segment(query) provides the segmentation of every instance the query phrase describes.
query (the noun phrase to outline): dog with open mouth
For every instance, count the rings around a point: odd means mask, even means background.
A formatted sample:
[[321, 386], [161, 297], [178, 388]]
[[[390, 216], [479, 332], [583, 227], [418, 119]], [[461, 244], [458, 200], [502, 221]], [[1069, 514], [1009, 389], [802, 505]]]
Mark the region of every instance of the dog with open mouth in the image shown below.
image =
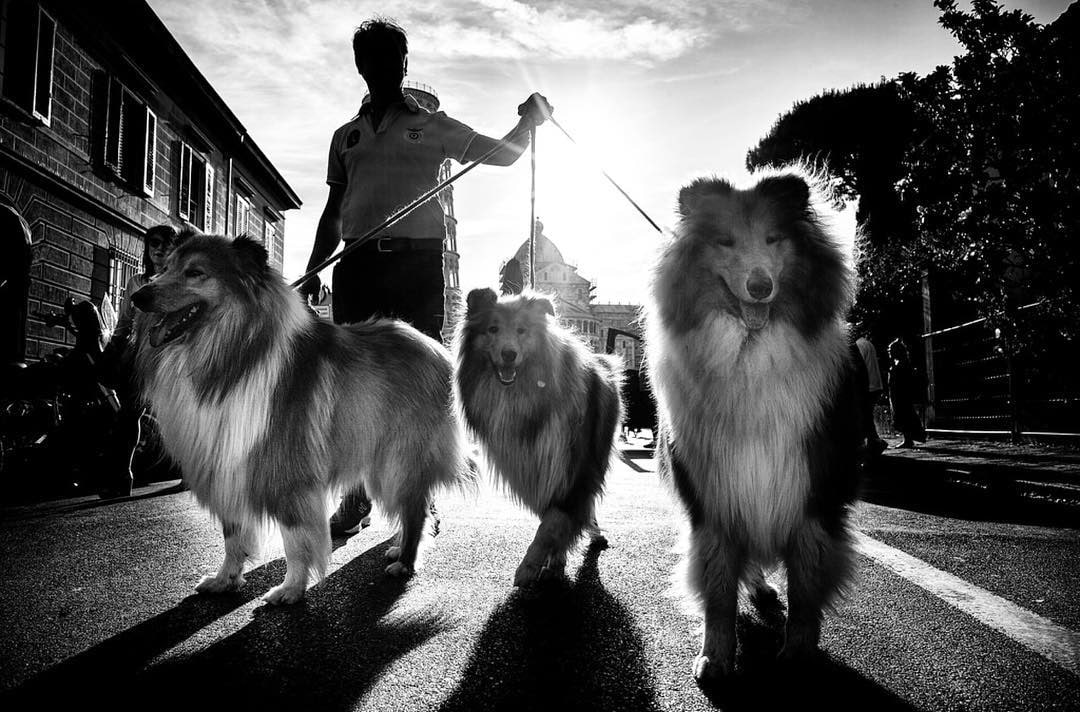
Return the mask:
[[225, 558], [218, 573], [201, 580], [196, 589], [202, 593], [231, 592], [244, 584], [244, 564], [256, 555], [266, 524], [277, 524], [283, 537], [287, 564], [285, 580], [263, 596], [268, 603], [294, 603], [303, 597], [310, 577], [321, 578], [329, 561], [328, 497], [360, 483], [399, 530], [387, 554], [389, 576], [412, 574], [432, 495], [437, 488], [467, 485], [471, 478], [464, 445], [464, 434], [453, 405], [451, 356], [443, 346], [401, 321], [385, 319], [344, 326], [317, 319], [268, 263], [265, 248], [253, 239], [200, 235], [186, 238], [170, 255], [165, 271], [133, 295], [133, 303], [141, 312], [136, 321], [136, 367], [144, 395], [155, 414], [166, 451], [178, 465], [195, 498], [221, 522], [225, 540]]
[[467, 313], [455, 337], [457, 399], [467, 427], [478, 440], [490, 469], [516, 499], [542, 519], [536, 533], [513, 577], [517, 587], [564, 576], [567, 553], [581, 535], [587, 533], [593, 545], [608, 544], [597, 526], [595, 511], [615, 449], [615, 438], [623, 417], [621, 386], [623, 365], [617, 357], [592, 353], [578, 337], [558, 325], [551, 299], [531, 291], [501, 298], [491, 289], [475, 289], [467, 295]]
[[726, 678], [735, 668], [737, 595], [741, 581], [757, 605], [780, 602], [762, 572], [782, 562], [786, 567], [788, 612], [783, 658], [808, 656], [818, 645], [822, 615], [846, 581], [853, 557], [848, 517], [857, 489], [859, 444], [862, 438], [858, 388], [846, 322], [854, 291], [851, 240], [842, 239], [819, 179], [797, 166], [757, 175], [751, 187], [741, 189], [717, 177], [697, 179], [679, 191], [677, 228], [658, 252], [646, 319], [646, 356], [659, 416], [658, 471], [671, 486], [687, 517], [686, 589], [705, 614], [704, 640], [692, 670], [701, 682]]

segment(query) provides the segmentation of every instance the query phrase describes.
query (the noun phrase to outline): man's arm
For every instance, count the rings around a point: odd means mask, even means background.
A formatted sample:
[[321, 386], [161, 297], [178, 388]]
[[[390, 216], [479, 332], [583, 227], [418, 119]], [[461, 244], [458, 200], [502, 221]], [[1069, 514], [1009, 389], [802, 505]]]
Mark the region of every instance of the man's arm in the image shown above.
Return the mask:
[[[517, 160], [529, 144], [529, 129], [534, 126], [540, 126], [553, 111], [553, 108], [542, 95], [535, 93], [517, 108], [521, 117], [515, 126], [503, 139], [508, 142], [486, 160], [485, 164], [499, 166], [509, 166]], [[476, 160], [499, 144], [499, 140], [479, 134], [474, 138], [464, 156], [464, 163]]]
[[[502, 139], [508, 141], [501, 149], [497, 151], [483, 163], [498, 166], [508, 166], [513, 164], [521, 155], [529, 144], [529, 128], [534, 124], [523, 116], [514, 128]], [[482, 134], [477, 134], [471, 143], [464, 157], [465, 162], [470, 162], [479, 158], [499, 144], [499, 140]]]
[[[313, 249], [307, 265], [306, 271], [311, 269], [331, 256], [341, 241], [341, 211], [345, 189], [345, 184], [330, 184], [328, 199], [318, 223]], [[300, 293], [306, 295], [317, 295], [321, 286], [321, 279], [316, 275], [299, 287]]]

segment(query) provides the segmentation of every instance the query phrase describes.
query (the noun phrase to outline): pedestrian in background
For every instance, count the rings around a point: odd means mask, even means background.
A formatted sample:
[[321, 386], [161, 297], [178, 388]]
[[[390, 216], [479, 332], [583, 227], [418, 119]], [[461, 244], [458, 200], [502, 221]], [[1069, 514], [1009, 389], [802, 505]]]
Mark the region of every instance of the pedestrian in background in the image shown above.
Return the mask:
[[[366, 83], [370, 99], [353, 119], [336, 130], [331, 141], [327, 174], [329, 196], [318, 225], [308, 271], [329, 257], [343, 239], [347, 243], [360, 237], [437, 184], [440, 167], [448, 157], [463, 163], [474, 161], [499, 145], [498, 140], [482, 135], [442, 112], [429, 112], [404, 93], [402, 85], [409, 65], [406, 32], [392, 22], [377, 19], [364, 22], [353, 35], [354, 64]], [[437, 200], [431, 200], [341, 260], [333, 270], [333, 316], [336, 323], [356, 323], [375, 316], [400, 318], [440, 342], [444, 305], [443, 248], [446, 235], [444, 214]], [[517, 108], [521, 118], [506, 138], [515, 137], [487, 159], [487, 164], [505, 166], [515, 163], [529, 142], [528, 128], [541, 124], [552, 111], [545, 98], [535, 93]], [[330, 521], [333, 535], [353, 534], [368, 522], [371, 503], [362, 489], [348, 493]], [[316, 275], [299, 287], [302, 294], [317, 295], [322, 284]]]
[[914, 371], [911, 364], [908, 349], [901, 340], [898, 338], [888, 345], [888, 354], [891, 361], [888, 376], [889, 400], [893, 415], [893, 425], [903, 436], [903, 441], [895, 447], [900, 448], [913, 448], [916, 440], [924, 443], [927, 436], [914, 406], [918, 400], [916, 391], [917, 385]]
[[872, 342], [864, 335], [855, 340], [860, 356], [865, 365], [867, 376], [867, 390], [866, 397], [863, 401], [863, 411], [864, 431], [867, 436], [867, 450], [874, 455], [880, 454], [887, 448], [887, 444], [880, 436], [877, 431], [874, 415], [876, 405], [879, 401], [884, 389], [877, 352]]
[[130, 297], [164, 269], [166, 260], [177, 239], [177, 232], [170, 225], [157, 225], [148, 229], [144, 236], [142, 271], [133, 275], [126, 285], [116, 325], [103, 354], [106, 369], [120, 399], [121, 408], [113, 435], [108, 445], [109, 455], [106, 459], [109, 481], [100, 494], [104, 499], [131, 495], [134, 478], [133, 459], [141, 434], [140, 420], [145, 410], [139, 397], [132, 367], [133, 347], [132, 339], [135, 309]]

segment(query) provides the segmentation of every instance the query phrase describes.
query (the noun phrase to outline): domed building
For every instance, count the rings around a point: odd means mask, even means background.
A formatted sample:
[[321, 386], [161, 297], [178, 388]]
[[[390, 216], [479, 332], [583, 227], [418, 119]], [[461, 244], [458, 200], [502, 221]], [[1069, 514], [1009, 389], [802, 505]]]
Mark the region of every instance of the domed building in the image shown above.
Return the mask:
[[[592, 350], [599, 353], [606, 350], [609, 329], [616, 329], [612, 351], [621, 356], [629, 369], [639, 369], [643, 352], [640, 340], [640, 328], [637, 323], [641, 306], [628, 304], [592, 304], [594, 286], [591, 281], [578, 273], [578, 268], [568, 262], [553, 241], [543, 233], [543, 223], [537, 220], [535, 230], [535, 290], [552, 295], [556, 304], [556, 312], [561, 324], [577, 333]], [[511, 258], [517, 261], [527, 283], [529, 271], [529, 241], [525, 240]]]

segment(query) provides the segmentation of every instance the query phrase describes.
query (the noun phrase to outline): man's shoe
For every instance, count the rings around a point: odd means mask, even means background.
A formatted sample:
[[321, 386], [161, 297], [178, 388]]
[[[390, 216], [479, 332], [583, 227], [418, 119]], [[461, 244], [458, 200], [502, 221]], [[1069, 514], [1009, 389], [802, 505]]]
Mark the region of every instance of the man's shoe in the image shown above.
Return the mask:
[[344, 498], [338, 509], [332, 516], [330, 520], [330, 531], [332, 536], [342, 536], [351, 535], [370, 525], [370, 514], [372, 506], [370, 501], [363, 492], [349, 492]]

